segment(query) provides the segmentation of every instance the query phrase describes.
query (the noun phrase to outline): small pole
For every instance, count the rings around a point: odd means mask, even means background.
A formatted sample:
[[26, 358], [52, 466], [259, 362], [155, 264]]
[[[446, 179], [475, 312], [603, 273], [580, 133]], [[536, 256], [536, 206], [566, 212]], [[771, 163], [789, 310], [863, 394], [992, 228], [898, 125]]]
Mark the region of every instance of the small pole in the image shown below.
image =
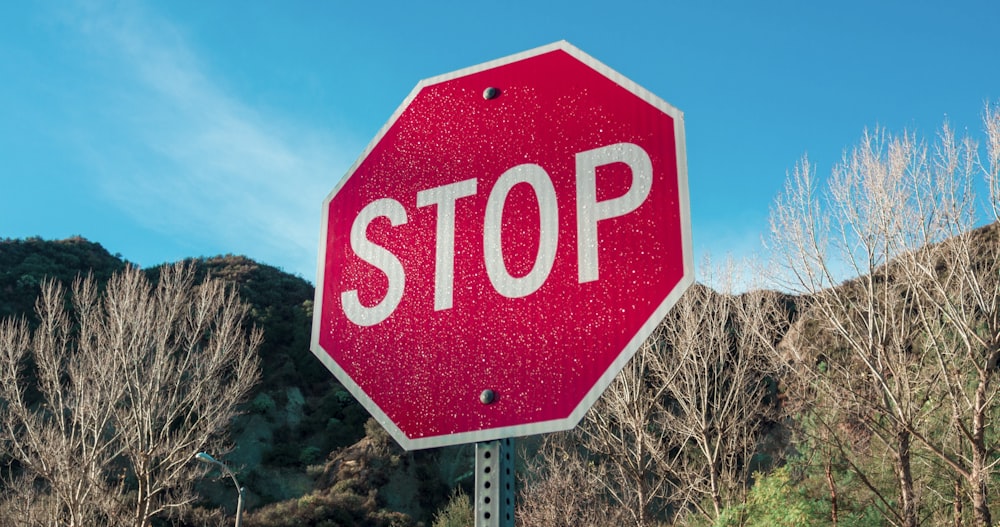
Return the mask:
[[244, 504], [245, 488], [239, 484], [235, 474], [226, 464], [216, 459], [205, 452], [199, 452], [193, 457], [197, 460], [204, 463], [213, 464], [219, 467], [227, 475], [231, 478], [238, 491], [238, 497], [235, 524], [235, 527], [241, 527], [242, 521], [242, 515]]
[[476, 456], [475, 523], [475, 527], [514, 527], [515, 488], [514, 441], [510, 437], [498, 440], [476, 443]]
[[235, 527], [241, 527], [242, 523], [242, 515], [244, 506], [245, 488], [241, 486], [239, 489], [239, 493], [237, 505]]

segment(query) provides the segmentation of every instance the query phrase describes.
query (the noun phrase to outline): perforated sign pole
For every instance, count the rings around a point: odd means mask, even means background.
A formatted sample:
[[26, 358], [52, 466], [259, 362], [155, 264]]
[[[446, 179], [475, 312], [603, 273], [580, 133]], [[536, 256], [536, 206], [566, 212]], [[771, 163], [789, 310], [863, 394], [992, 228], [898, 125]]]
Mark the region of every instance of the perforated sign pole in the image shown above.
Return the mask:
[[476, 443], [475, 456], [476, 483], [474, 512], [475, 516], [475, 527], [514, 527], [515, 483], [514, 450], [514, 441], [510, 438]]

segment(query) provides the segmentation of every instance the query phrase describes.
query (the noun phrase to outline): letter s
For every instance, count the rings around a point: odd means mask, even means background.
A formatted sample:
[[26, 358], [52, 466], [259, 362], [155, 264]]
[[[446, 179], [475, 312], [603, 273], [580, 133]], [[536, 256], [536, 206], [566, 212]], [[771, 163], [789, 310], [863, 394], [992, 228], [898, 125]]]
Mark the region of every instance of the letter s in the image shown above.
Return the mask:
[[370, 203], [359, 212], [352, 225], [350, 235], [350, 244], [353, 251], [360, 259], [382, 271], [388, 277], [388, 288], [384, 297], [375, 306], [367, 307], [360, 302], [357, 290], [344, 291], [341, 295], [342, 305], [345, 314], [350, 321], [360, 326], [370, 326], [380, 323], [390, 316], [402, 299], [405, 283], [405, 271], [399, 259], [387, 249], [374, 243], [367, 238], [367, 227], [377, 217], [387, 217], [393, 227], [407, 222], [406, 211], [398, 201], [386, 197]]

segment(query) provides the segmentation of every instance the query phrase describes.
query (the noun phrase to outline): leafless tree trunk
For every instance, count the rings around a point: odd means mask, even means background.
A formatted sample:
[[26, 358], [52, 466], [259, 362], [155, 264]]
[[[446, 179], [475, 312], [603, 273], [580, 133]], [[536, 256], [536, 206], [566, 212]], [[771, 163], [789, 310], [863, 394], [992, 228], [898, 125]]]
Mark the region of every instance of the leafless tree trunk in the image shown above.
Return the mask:
[[[260, 377], [256, 349], [262, 336], [258, 330], [247, 332], [243, 326], [247, 309], [225, 285], [213, 278], [195, 286], [191, 266], [180, 265], [163, 269], [158, 285], [152, 286], [141, 271], [132, 267], [114, 276], [101, 296], [92, 278], [77, 281], [72, 288], [72, 317], [64, 306], [64, 293], [58, 284], [46, 282], [36, 308], [41, 324], [32, 330], [25, 321], [0, 321], [0, 422], [5, 434], [4, 447], [23, 469], [19, 483], [9, 482], [8, 488], [19, 494], [7, 502], [24, 504], [25, 520], [47, 525], [57, 523], [69, 525], [124, 524], [146, 527], [152, 518], [181, 509], [193, 499], [189, 486], [205, 469], [190, 462], [194, 452], [217, 448], [237, 404]], [[24, 369], [31, 360], [36, 365], [38, 401], [33, 400], [27, 388], [33, 381]]]
[[833, 473], [832, 461], [827, 460], [824, 465], [824, 470], [829, 492], [829, 497], [831, 506], [831, 510], [830, 514], [832, 527], [837, 527], [839, 519], [838, 514], [838, 496], [836, 482]]
[[953, 520], [953, 527], [961, 527], [963, 523], [963, 507], [964, 493], [962, 489], [962, 480], [957, 478], [956, 478], [954, 482]]

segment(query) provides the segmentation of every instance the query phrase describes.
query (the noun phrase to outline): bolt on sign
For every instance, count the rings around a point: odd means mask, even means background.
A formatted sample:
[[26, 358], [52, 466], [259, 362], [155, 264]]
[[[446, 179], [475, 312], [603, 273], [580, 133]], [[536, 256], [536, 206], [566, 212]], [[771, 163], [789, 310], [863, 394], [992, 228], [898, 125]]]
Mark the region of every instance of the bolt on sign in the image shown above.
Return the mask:
[[683, 115], [676, 108], [564, 41], [419, 82], [323, 203], [311, 350], [405, 449], [418, 449], [570, 429], [575, 426], [693, 280]]

